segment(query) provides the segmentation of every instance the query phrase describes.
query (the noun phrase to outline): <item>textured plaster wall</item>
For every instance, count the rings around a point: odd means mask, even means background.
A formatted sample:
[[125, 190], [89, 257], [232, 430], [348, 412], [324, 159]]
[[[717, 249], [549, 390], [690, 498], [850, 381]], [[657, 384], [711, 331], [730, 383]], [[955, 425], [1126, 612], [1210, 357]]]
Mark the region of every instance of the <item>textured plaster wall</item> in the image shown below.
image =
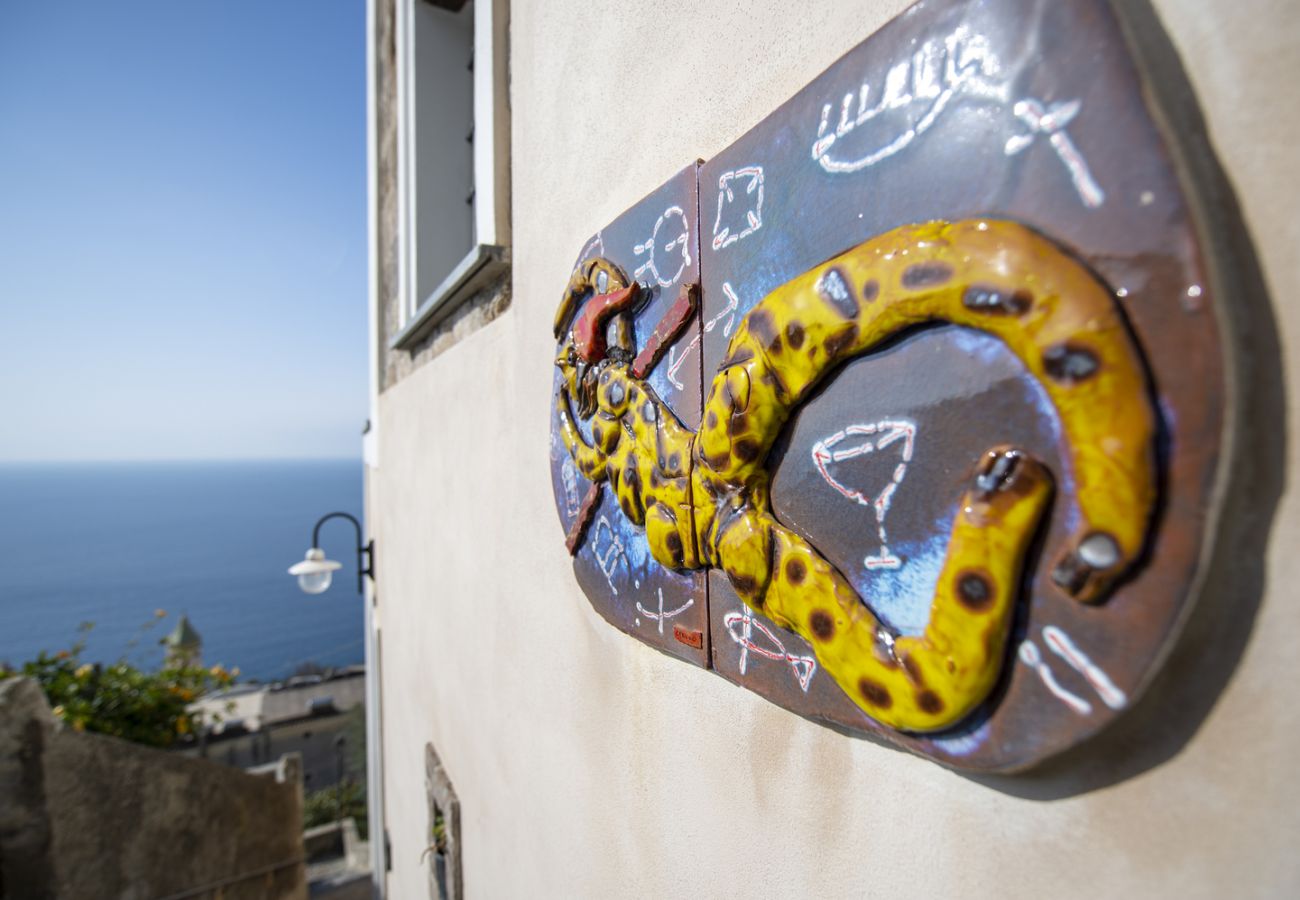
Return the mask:
[[[575, 584], [550, 497], [547, 434], [553, 309], [582, 239], [691, 160], [719, 150], [907, 4], [905, 0], [721, 2], [515, 2], [512, 15], [514, 299], [508, 311], [387, 389], [379, 398], [380, 455], [370, 498], [379, 559], [386, 796], [394, 897], [426, 897], [428, 881], [419, 858], [428, 841], [423, 747], [432, 740], [460, 794], [467, 896], [1279, 896], [1300, 894], [1300, 782], [1292, 763], [1300, 735], [1294, 671], [1300, 573], [1300, 493], [1286, 486], [1266, 551], [1264, 598], [1239, 662], [1216, 634], [1223, 621], [1203, 623], [1142, 704], [1098, 746], [1030, 777], [974, 780], [881, 746], [840, 736], [622, 636], [597, 617]], [[1161, 0], [1156, 5], [1189, 69], [1223, 164], [1236, 185], [1275, 307], [1288, 384], [1300, 373], [1300, 227], [1295, 220], [1300, 111], [1283, 97], [1300, 76], [1300, 33], [1287, 0]], [[1220, 693], [1199, 673], [1230, 672]], [[1292, 424], [1286, 469], [1298, 463]]]

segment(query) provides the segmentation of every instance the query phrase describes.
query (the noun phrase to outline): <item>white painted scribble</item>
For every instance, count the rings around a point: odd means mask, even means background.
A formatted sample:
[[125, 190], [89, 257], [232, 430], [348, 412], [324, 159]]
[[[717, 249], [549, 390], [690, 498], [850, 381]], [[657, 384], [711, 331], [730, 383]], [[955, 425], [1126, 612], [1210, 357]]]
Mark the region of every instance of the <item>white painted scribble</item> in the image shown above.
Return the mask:
[[1018, 154], [1030, 146], [1039, 135], [1044, 135], [1063, 163], [1081, 200], [1086, 207], [1097, 208], [1104, 204], [1105, 194], [1094, 178], [1083, 156], [1064, 129], [1081, 111], [1081, 100], [1055, 102], [1046, 106], [1039, 100], [1028, 98], [1014, 103], [1013, 114], [1030, 129], [1026, 133], [1015, 135], [1007, 140], [1004, 150], [1007, 156]]
[[[933, 126], [958, 94], [1003, 106], [1010, 102], [1009, 85], [1000, 79], [1002, 66], [986, 38], [962, 25], [944, 38], [927, 40], [907, 58], [888, 68], [878, 99], [871, 103], [872, 87], [865, 80], [856, 91], [845, 94], [839, 104], [838, 122], [834, 121], [835, 103], [823, 104], [816, 137], [811, 146], [811, 156], [826, 172], [843, 174], [865, 170], [902, 151]], [[1031, 97], [1015, 102], [1010, 111], [1028, 131], [1010, 136], [1003, 149], [1007, 156], [1018, 154], [1033, 144], [1039, 135], [1044, 135], [1065, 166], [1082, 203], [1091, 209], [1103, 205], [1106, 196], [1065, 128], [1082, 109], [1079, 99], [1048, 104]], [[884, 114], [897, 111], [889, 120], [891, 127], [884, 135], [872, 139], [865, 150], [851, 154], [830, 151], [851, 134]]]
[[[728, 298], [728, 304], [715, 316], [706, 322], [703, 329], [705, 333], [711, 332], [724, 317], [728, 320], [722, 332], [725, 338], [730, 336], [739, 303], [738, 298], [730, 284], [724, 281], [723, 290]], [[700, 345], [701, 335], [697, 333], [678, 356], [675, 352], [675, 348], [670, 348], [668, 358], [667, 379], [679, 390], [684, 389], [684, 384], [676, 378], [676, 374], [691, 351]]]
[[578, 495], [577, 476], [576, 469], [570, 458], [566, 457], [563, 461], [561, 467], [561, 477], [565, 498], [565, 507], [568, 518], [573, 518], [579, 512], [580, 499]]
[[724, 282], [722, 286], [724, 293], [728, 298], [728, 303], [714, 318], [705, 323], [704, 332], [710, 332], [724, 316], [728, 319], [723, 330], [723, 337], [730, 337], [731, 331], [739, 304], [739, 299], [729, 282]]
[[[738, 667], [740, 675], [746, 675], [749, 653], [752, 652], [764, 658], [788, 663], [802, 691], [807, 692], [817, 667], [815, 657], [789, 653], [779, 638], [761, 621], [754, 618], [747, 607], [741, 606], [738, 610], [725, 614], [723, 621], [729, 636], [741, 648]], [[755, 630], [765, 637], [767, 646], [757, 643], [753, 639]]]
[[[1000, 72], [1001, 67], [986, 38], [962, 25], [945, 37], [925, 41], [907, 58], [893, 65], [887, 72], [879, 99], [871, 105], [871, 83], [863, 81], [856, 94], [847, 92], [840, 103], [839, 121], [832, 129], [833, 102], [823, 105], [816, 138], [811, 147], [812, 158], [828, 173], [852, 173], [868, 168], [902, 151], [933, 126], [958, 93], [994, 102], [1007, 103], [1007, 85], [993, 80]], [[894, 110], [906, 110], [906, 122], [851, 158], [847, 154], [831, 155], [831, 149], [855, 129], [866, 125], [883, 114]]]
[[1079, 715], [1089, 715], [1092, 711], [1092, 706], [1088, 701], [1062, 687], [1056, 679], [1052, 671], [1045, 662], [1037, 646], [1032, 641], [1024, 640], [1018, 650], [1019, 659], [1038, 674], [1043, 683], [1052, 694]]
[[[824, 480], [845, 498], [874, 510], [881, 548], [878, 554], [866, 556], [863, 563], [868, 570], [900, 568], [901, 560], [889, 550], [885, 522], [894, 494], [906, 475], [907, 467], [913, 456], [916, 431], [915, 423], [904, 420], [886, 420], [875, 423], [850, 425], [814, 443], [811, 452], [814, 464]], [[894, 468], [889, 482], [875, 495], [846, 486], [832, 475], [830, 465], [884, 449], [901, 440], [900, 461]], [[865, 438], [859, 442], [843, 449], [834, 449], [838, 444], [851, 438]]]
[[[672, 206], [659, 216], [648, 239], [634, 246], [634, 252], [638, 257], [645, 253], [646, 259], [634, 272], [634, 277], [641, 280], [645, 275], [659, 286], [666, 287], [676, 282], [691, 262], [689, 245], [690, 225], [684, 212], [680, 206]], [[675, 250], [679, 251], [676, 257], [679, 265], [670, 277], [665, 278], [658, 267], [665, 260], [658, 255], [661, 251], [670, 265], [673, 257], [668, 256]], [[661, 238], [660, 231], [667, 229]]]
[[685, 389], [684, 383], [678, 380], [676, 376], [678, 371], [691, 351], [699, 345], [700, 337], [697, 333], [684, 349], [680, 355], [676, 354], [676, 348], [671, 346], [668, 356], [667, 378], [670, 383], [679, 390]]
[[[762, 227], [762, 210], [764, 191], [764, 174], [761, 166], [751, 165], [722, 173], [719, 178], [718, 205], [713, 232], [712, 248], [716, 251], [752, 234]], [[732, 232], [730, 223], [724, 227], [722, 223], [724, 210], [735, 205], [737, 192], [733, 188], [733, 182], [745, 180], [744, 192], [742, 198], [747, 204], [744, 214], [745, 227], [737, 232]]]
[[[664, 632], [665, 621], [675, 617], [693, 606], [694, 599], [690, 598], [682, 605], [672, 610], [664, 610], [665, 603], [662, 588], [658, 588], [658, 612], [646, 609], [638, 600], [635, 605], [637, 610], [644, 616], [657, 622], [658, 631], [661, 636]], [[636, 624], [640, 624], [639, 618]]]
[[1127, 703], [1127, 695], [1115, 685], [1108, 675], [1087, 656], [1063, 630], [1056, 626], [1050, 625], [1043, 628], [1042, 637], [1047, 646], [1084, 677], [1103, 702], [1112, 709], [1122, 709]]
[[605, 251], [603, 241], [602, 232], [598, 232], [583, 250], [574, 266], [574, 272], [585, 262], [594, 257], [603, 256]]
[[[1104, 704], [1112, 709], [1122, 709], [1127, 703], [1127, 694], [1117, 687], [1107, 674], [1089, 658], [1061, 628], [1050, 624], [1042, 629], [1042, 639], [1048, 648], [1082, 676]], [[1062, 687], [1035, 644], [1026, 639], [1019, 647], [1018, 654], [1021, 661], [1035, 670], [1049, 691], [1078, 714], [1087, 715], [1093, 711], [1091, 703]]]
[[[621, 560], [625, 568], [630, 568], [623, 543], [606, 516], [602, 515], [593, 529], [590, 543], [594, 557], [613, 594], [617, 596], [618, 592], [612, 576]], [[601, 543], [602, 535], [606, 542], [602, 551]]]

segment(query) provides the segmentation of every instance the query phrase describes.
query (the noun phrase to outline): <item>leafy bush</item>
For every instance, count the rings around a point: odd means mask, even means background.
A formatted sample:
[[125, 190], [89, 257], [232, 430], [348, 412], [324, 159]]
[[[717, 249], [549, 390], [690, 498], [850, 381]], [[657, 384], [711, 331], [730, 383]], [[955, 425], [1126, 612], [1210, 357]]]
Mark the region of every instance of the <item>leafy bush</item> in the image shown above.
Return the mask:
[[366, 709], [364, 704], [353, 707], [346, 712], [343, 733], [346, 749], [346, 773], [363, 773], [367, 771], [367, 752]]
[[337, 785], [307, 794], [304, 801], [304, 827], [309, 828], [330, 823], [350, 817], [355, 820], [360, 838], [366, 839], [368, 822], [366, 794], [363, 785], [347, 780]]
[[[195, 666], [164, 668], [155, 672], [145, 671], [122, 659], [109, 665], [83, 662], [84, 641], [78, 641], [72, 648], [51, 655], [45, 652], [17, 669], [0, 668], [0, 679], [24, 676], [34, 678], [42, 688], [55, 715], [77, 731], [97, 732], [156, 747], [166, 747], [195, 732], [200, 718], [186, 707], [204, 692], [230, 685], [239, 670], [227, 671], [219, 665], [207, 669]], [[82, 625], [83, 634], [90, 627]]]

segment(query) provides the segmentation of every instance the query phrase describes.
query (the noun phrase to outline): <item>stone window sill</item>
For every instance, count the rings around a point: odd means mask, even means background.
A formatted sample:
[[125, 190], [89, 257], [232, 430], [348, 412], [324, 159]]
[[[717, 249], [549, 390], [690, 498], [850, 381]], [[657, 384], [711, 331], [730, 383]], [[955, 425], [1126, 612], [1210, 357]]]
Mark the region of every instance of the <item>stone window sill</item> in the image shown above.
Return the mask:
[[506, 248], [494, 245], [479, 244], [474, 247], [431, 294], [423, 301], [413, 317], [389, 341], [389, 349], [407, 350], [424, 338], [441, 322], [467, 300], [509, 268], [509, 254]]

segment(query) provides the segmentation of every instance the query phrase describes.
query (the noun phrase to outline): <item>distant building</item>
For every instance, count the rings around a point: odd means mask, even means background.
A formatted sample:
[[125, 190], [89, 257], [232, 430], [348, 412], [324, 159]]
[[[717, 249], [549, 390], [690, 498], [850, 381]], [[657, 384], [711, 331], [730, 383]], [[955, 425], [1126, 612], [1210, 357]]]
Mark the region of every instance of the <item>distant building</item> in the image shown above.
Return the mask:
[[201, 665], [202, 638], [185, 615], [181, 615], [174, 629], [161, 642], [166, 649], [165, 666], [169, 668], [177, 668]]
[[240, 684], [208, 694], [188, 707], [201, 718], [200, 738], [177, 748], [183, 756], [200, 756], [238, 768], [251, 769], [273, 761], [286, 753], [298, 753], [302, 761], [304, 788], [310, 792], [326, 788], [363, 773], [360, 760], [364, 755], [364, 733], [353, 732], [354, 710], [365, 705], [365, 669], [355, 666], [318, 675], [298, 676], [268, 685]]
[[331, 712], [345, 712], [364, 703], [364, 667], [352, 666], [317, 676], [296, 676], [284, 681], [265, 685], [240, 684], [208, 694], [194, 702], [189, 708], [202, 717], [203, 724], [217, 735], [227, 730], [255, 732], [306, 716]]

